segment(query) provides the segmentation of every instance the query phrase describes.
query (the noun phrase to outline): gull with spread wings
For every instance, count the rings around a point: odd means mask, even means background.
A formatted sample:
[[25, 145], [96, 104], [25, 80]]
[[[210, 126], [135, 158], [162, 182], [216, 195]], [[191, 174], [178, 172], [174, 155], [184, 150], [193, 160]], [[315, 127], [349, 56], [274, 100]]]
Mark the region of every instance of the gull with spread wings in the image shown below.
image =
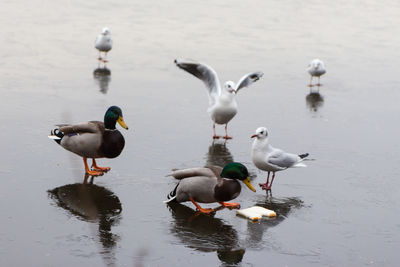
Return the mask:
[[176, 59], [175, 64], [180, 68], [190, 73], [204, 82], [207, 88], [209, 99], [208, 113], [213, 121], [213, 131], [214, 133], [213, 138], [218, 140], [221, 136], [216, 135], [215, 128], [215, 124], [225, 124], [225, 134], [224, 139], [231, 139], [232, 137], [228, 136], [227, 129], [227, 123], [237, 114], [237, 103], [235, 99], [235, 96], [239, 90], [248, 86], [260, 79], [264, 74], [261, 72], [253, 72], [245, 75], [236, 83], [229, 81], [225, 82], [222, 89], [216, 72], [208, 65], [191, 60], [181, 59]]

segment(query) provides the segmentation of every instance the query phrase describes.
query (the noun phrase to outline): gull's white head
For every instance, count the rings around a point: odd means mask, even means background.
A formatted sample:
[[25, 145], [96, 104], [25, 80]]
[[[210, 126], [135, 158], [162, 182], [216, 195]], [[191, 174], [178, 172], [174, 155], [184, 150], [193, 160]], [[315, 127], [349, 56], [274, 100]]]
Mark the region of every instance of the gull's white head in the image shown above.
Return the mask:
[[268, 132], [266, 127], [260, 127], [256, 130], [255, 134], [252, 135], [251, 138], [264, 139], [268, 137]]
[[226, 91], [232, 94], [236, 94], [236, 89], [235, 89], [236, 87], [234, 82], [232, 81], [227, 81], [226, 83], [225, 81], [224, 87]]
[[102, 33], [103, 35], [107, 35], [110, 34], [110, 30], [106, 27], [102, 29]]

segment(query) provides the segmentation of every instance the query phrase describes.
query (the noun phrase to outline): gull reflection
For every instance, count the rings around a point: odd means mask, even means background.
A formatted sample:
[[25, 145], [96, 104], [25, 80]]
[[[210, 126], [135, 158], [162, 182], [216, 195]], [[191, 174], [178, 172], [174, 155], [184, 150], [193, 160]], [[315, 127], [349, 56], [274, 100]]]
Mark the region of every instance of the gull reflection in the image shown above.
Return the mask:
[[306, 102], [309, 109], [313, 112], [317, 112], [319, 108], [321, 108], [322, 107], [324, 103], [324, 99], [320, 93], [318, 92], [310, 92], [306, 97]]
[[109, 84], [111, 80], [111, 70], [106, 67], [107, 66], [100, 67], [100, 66], [94, 70], [93, 74], [94, 78], [98, 84], [101, 93], [106, 94], [108, 90]]
[[168, 207], [171, 212], [173, 220], [171, 227], [171, 233], [175, 236], [186, 246], [193, 249], [204, 252], [212, 252], [216, 251], [219, 259], [225, 264], [236, 264], [242, 261], [245, 250], [238, 245], [238, 235], [235, 229], [230, 225], [225, 224], [222, 219], [215, 218], [209, 215], [202, 214], [184, 205], [177, 203], [169, 203]]
[[206, 166], [216, 165], [217, 166], [223, 167], [227, 164], [233, 162], [233, 157], [226, 145], [226, 142], [222, 143], [217, 143], [213, 142], [209, 147], [208, 152], [206, 155]]
[[[114, 265], [111, 263], [115, 260], [113, 250], [117, 243], [119, 237], [111, 232], [111, 228], [119, 223], [122, 209], [121, 203], [118, 197], [112, 192], [104, 187], [89, 183], [75, 183], [58, 187], [48, 191], [49, 195], [55, 202], [58, 206], [68, 211], [77, 218], [84, 221], [98, 224], [98, 231], [97, 235], [103, 247], [101, 254], [107, 261], [107, 265]], [[85, 182], [86, 182], [88, 176], [85, 176]]]
[[273, 210], [277, 213], [277, 217], [269, 219], [270, 218], [262, 218], [260, 222], [248, 222], [248, 232], [249, 234], [246, 243], [251, 247], [259, 248], [263, 241], [263, 235], [269, 227], [273, 227], [279, 224], [284, 221], [293, 209], [299, 209], [304, 206], [304, 202], [300, 198], [296, 197], [282, 198], [278, 198], [270, 196], [260, 196], [255, 205], [256, 206], [260, 206], [268, 209]]

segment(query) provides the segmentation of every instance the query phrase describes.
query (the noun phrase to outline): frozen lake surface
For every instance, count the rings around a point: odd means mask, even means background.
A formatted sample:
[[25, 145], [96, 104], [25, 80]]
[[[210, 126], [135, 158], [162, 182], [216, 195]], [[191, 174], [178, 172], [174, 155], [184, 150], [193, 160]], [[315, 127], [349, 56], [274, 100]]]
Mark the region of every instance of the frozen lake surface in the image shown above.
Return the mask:
[[[111, 5], [108, 1], [16, 1], [0, 2], [2, 61], [0, 65], [1, 124], [0, 141], [0, 212], [2, 219], [0, 231], [0, 266], [7, 266], [252, 266], [397, 266], [399, 261], [400, 233], [400, 145], [399, 140], [400, 88], [400, 4], [394, 1], [301, 1], [161, 1], [117, 1]], [[194, 216], [193, 204], [167, 206], [162, 202], [177, 182], [166, 176], [172, 169], [214, 164], [222, 165], [233, 160], [244, 163], [255, 177], [256, 194], [244, 187], [237, 201], [244, 207], [259, 205], [278, 211], [278, 218], [254, 223], [236, 216], [234, 211], [221, 210], [214, 216]], [[117, 159], [99, 159], [99, 164], [113, 167], [108, 174], [94, 179], [93, 185], [83, 186], [84, 172], [82, 160], [46, 138], [55, 124], [102, 120], [106, 109], [112, 105], [120, 106], [130, 130], [121, 130], [126, 140], [125, 149]], [[177, 57], [191, 58], [207, 63], [217, 71], [221, 80], [237, 80], [245, 73], [262, 70], [265, 77], [237, 95], [239, 112], [229, 125], [229, 131], [234, 138], [226, 143], [212, 140], [212, 123], [206, 111], [208, 102], [204, 85], [194, 77], [177, 68], [172, 62]], [[308, 168], [292, 169], [277, 174], [270, 198], [256, 185], [265, 181], [266, 175], [253, 165], [250, 156], [252, 135], [258, 126], [268, 126], [272, 145], [291, 152], [308, 153], [315, 161], [307, 162]], [[94, 39], [104, 26], [109, 26], [114, 42], [106, 70], [98, 68]], [[310, 60], [318, 57], [325, 62], [328, 73], [321, 78], [320, 94], [310, 93], [306, 68]], [[219, 126], [216, 131], [223, 134], [223, 127]]]

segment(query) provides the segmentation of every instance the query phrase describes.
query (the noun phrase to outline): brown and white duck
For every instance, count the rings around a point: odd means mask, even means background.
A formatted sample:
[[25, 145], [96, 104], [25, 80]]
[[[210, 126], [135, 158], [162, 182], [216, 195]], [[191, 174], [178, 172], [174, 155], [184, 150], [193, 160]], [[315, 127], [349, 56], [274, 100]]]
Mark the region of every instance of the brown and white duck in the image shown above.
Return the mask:
[[211, 213], [215, 211], [214, 209], [209, 209], [201, 208], [197, 202], [204, 203], [213, 203], [217, 202], [225, 207], [232, 208], [238, 208], [241, 206], [237, 203], [225, 203], [239, 196], [241, 190], [241, 186], [238, 180], [242, 181], [249, 189], [255, 192], [254, 188], [250, 183], [248, 170], [243, 164], [234, 162], [227, 164], [224, 168], [217, 166], [213, 166], [193, 168], [178, 170], [173, 171], [172, 176], [180, 181], [173, 191], [167, 196], [169, 198], [164, 202], [168, 203], [173, 201], [178, 202], [182, 202], [191, 201], [201, 213]]
[[[128, 128], [123, 119], [122, 110], [116, 106], [111, 106], [106, 112], [104, 118], [104, 122], [94, 121], [72, 125], [64, 124], [53, 130], [49, 138], [54, 140], [65, 149], [83, 157], [86, 173], [95, 176], [101, 175], [105, 172], [109, 171], [110, 167], [101, 167], [97, 165], [95, 159], [98, 158], [114, 158], [120, 155], [124, 147], [125, 143], [123, 135], [115, 128], [117, 121], [123, 128], [128, 129]], [[87, 158], [92, 158], [92, 170], [89, 169], [87, 162]]]

